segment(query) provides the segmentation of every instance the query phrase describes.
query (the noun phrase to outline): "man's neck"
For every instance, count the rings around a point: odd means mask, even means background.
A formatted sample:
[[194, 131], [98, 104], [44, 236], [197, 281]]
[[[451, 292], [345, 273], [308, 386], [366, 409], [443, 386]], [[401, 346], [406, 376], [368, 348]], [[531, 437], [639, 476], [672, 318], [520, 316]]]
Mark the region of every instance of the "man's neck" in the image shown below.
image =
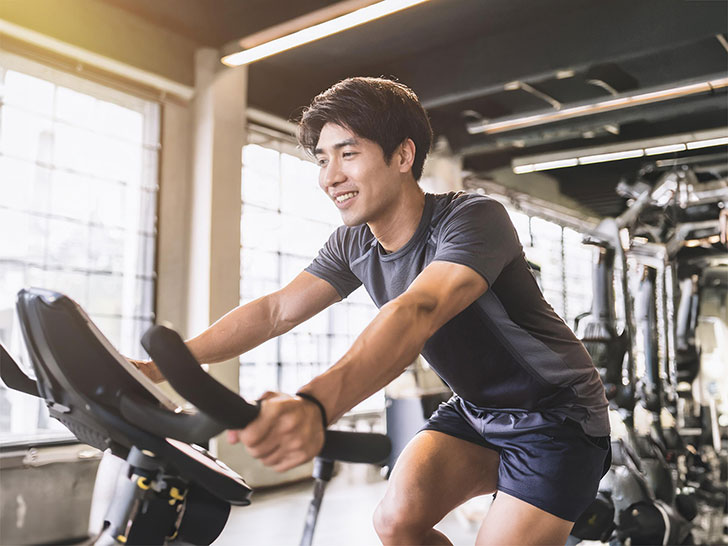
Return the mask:
[[403, 186], [403, 192], [396, 204], [385, 218], [369, 223], [369, 228], [387, 253], [395, 252], [404, 246], [414, 235], [421, 220], [424, 209], [425, 195], [417, 184]]

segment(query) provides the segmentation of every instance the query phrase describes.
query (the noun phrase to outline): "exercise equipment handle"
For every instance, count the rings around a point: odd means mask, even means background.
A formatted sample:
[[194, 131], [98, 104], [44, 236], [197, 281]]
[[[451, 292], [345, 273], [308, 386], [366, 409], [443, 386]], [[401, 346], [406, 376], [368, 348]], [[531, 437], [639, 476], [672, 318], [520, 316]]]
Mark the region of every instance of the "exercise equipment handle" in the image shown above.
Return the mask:
[[384, 462], [389, 456], [391, 449], [391, 441], [386, 435], [375, 433], [367, 433], [343, 431], [327, 431], [325, 443], [317, 458], [328, 460], [337, 460], [345, 462], [357, 463], [378, 464]]
[[37, 397], [41, 396], [39, 394], [37, 383], [26, 375], [0, 342], [0, 377], [7, 387]]
[[[178, 334], [174, 331], [158, 324], [149, 329], [142, 338], [142, 344], [174, 389], [208, 417], [219, 423], [225, 429], [241, 429], [257, 417], [260, 407], [246, 401], [236, 393], [225, 387], [204, 371]], [[348, 462], [376, 464], [382, 462], [389, 456], [391, 445], [389, 438], [383, 434], [340, 431], [326, 431], [325, 443], [319, 455], [322, 459]], [[168, 426], [173, 422], [166, 421]]]
[[227, 428], [240, 429], [256, 418], [259, 412], [259, 406], [250, 404], [237, 394], [220, 383], [204, 371], [177, 332], [160, 325], [152, 326], [144, 335], [141, 343], [172, 386], [176, 391], [200, 410]]

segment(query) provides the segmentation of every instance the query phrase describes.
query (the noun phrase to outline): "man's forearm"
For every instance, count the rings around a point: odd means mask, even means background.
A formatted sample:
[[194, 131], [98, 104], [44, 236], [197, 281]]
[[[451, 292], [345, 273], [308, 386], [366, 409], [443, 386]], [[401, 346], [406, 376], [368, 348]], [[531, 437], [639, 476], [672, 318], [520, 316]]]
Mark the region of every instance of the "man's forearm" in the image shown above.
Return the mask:
[[200, 363], [215, 363], [234, 358], [247, 351], [282, 333], [284, 329], [275, 318], [276, 314], [271, 299], [266, 296], [232, 310], [217, 321], [200, 334], [186, 342], [187, 346]]
[[378, 314], [357, 339], [351, 348], [335, 365], [303, 387], [301, 391], [314, 395], [325, 407], [329, 422], [332, 423], [357, 404], [386, 385], [395, 378], [416, 359], [426, 341], [432, 333], [430, 316], [428, 309], [420, 305], [413, 304], [405, 299], [394, 300], [381, 308]]

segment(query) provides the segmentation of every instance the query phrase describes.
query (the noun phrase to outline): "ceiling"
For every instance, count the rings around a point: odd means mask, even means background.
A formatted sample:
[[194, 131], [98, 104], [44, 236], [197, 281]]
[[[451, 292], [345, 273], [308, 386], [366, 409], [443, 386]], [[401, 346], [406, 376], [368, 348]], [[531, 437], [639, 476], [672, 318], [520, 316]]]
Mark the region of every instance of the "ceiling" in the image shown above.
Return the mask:
[[[521, 157], [672, 135], [728, 126], [728, 87], [665, 101], [488, 134], [467, 132], [468, 125], [542, 113], [678, 85], [688, 81], [713, 80], [728, 77], [728, 2], [705, 0], [617, 0], [602, 3], [591, 0], [432, 0], [421, 5], [252, 64], [249, 73], [249, 104], [263, 110], [293, 120], [316, 94], [342, 78], [355, 75], [393, 76], [413, 88], [429, 111], [436, 135], [445, 139], [453, 151], [464, 155], [464, 168], [485, 179], [509, 170], [513, 159]], [[170, 0], [100, 0], [128, 10], [206, 46], [222, 49], [236, 39], [337, 2], [329, 0]], [[648, 181], [657, 160], [682, 159], [689, 156], [708, 155], [713, 157], [693, 164], [701, 181], [727, 175], [728, 146], [546, 171], [558, 182], [560, 190], [600, 216], [615, 215], [625, 208], [625, 200], [614, 191], [620, 179], [635, 180], [641, 172]]]

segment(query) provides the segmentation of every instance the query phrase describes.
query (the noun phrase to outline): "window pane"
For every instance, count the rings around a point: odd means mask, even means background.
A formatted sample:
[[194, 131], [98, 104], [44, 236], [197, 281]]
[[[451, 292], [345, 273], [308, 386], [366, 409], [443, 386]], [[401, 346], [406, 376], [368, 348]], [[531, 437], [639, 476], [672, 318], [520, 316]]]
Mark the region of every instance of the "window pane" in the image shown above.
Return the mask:
[[[114, 345], [128, 356], [143, 357], [138, 340], [153, 318], [155, 221], [158, 150], [142, 143], [158, 143], [158, 107], [130, 96], [125, 100], [121, 94], [40, 65], [3, 53], [2, 61], [27, 68], [28, 73], [0, 68], [0, 86], [5, 94], [0, 105], [0, 233], [6, 234], [0, 249], [0, 339], [24, 366], [28, 364], [14, 310], [16, 293], [23, 287], [34, 286], [63, 292], [82, 305]], [[68, 431], [49, 417], [46, 409], [39, 401], [0, 387], [0, 442], [8, 439], [37, 438]], [[83, 93], [71, 88], [75, 85], [96, 91]], [[64, 87], [57, 86], [55, 81], [63, 80]]]
[[564, 294], [561, 226], [552, 222], [536, 217], [531, 219], [533, 246], [528, 257], [541, 267], [541, 282], [545, 299], [550, 303], [556, 313], [564, 317]]
[[0, 151], [4, 155], [46, 163], [50, 162], [53, 139], [52, 124], [51, 120], [34, 113], [25, 112], [8, 105], [3, 105], [0, 120], [1, 129], [0, 136]]
[[519, 240], [523, 246], [531, 246], [530, 223], [530, 218], [526, 214], [516, 211], [509, 211], [509, 215], [518, 235]]
[[102, 101], [97, 101], [94, 114], [95, 128], [99, 133], [105, 133], [137, 145], [129, 148], [136, 150], [140, 149], [140, 145], [143, 141], [143, 115], [139, 112], [118, 105], [110, 102]]
[[92, 202], [90, 192], [92, 179], [65, 171], [55, 171], [52, 176], [52, 181], [50, 195], [50, 212], [55, 215], [88, 223], [92, 208]]
[[33, 200], [33, 182], [36, 166], [29, 162], [19, 160], [4, 156], [0, 156], [0, 207], [6, 207], [16, 209], [26, 209]]
[[95, 121], [95, 105], [97, 101], [94, 97], [63, 87], [58, 87], [56, 95], [56, 115], [59, 120], [64, 121], [77, 126], [90, 129], [94, 127]]
[[277, 179], [271, 177], [252, 168], [243, 168], [242, 173], [242, 185], [241, 187], [243, 203], [273, 210], [279, 209], [280, 193], [280, 185]]
[[8, 70], [5, 77], [5, 96], [4, 101], [9, 105], [17, 106], [27, 111], [34, 112], [49, 117], [52, 113], [53, 107], [54, 85], [50, 82], [11, 70]]
[[293, 254], [300, 256], [315, 256], [330, 236], [332, 230], [330, 226], [317, 221], [313, 221], [298, 217], [282, 214], [280, 217], [280, 251]]
[[96, 224], [112, 227], [120, 227], [125, 225], [124, 216], [126, 197], [126, 189], [124, 185], [114, 181], [91, 179], [94, 181], [90, 185], [90, 220]]
[[279, 170], [280, 154], [275, 150], [257, 145], [246, 145], [243, 150], [243, 165], [260, 173], [273, 181], [278, 182], [280, 174]]
[[280, 215], [276, 212], [251, 206], [244, 206], [242, 211], [241, 226], [242, 247], [247, 248], [251, 248], [272, 251], [278, 251], [281, 243], [280, 225], [281, 219]]

